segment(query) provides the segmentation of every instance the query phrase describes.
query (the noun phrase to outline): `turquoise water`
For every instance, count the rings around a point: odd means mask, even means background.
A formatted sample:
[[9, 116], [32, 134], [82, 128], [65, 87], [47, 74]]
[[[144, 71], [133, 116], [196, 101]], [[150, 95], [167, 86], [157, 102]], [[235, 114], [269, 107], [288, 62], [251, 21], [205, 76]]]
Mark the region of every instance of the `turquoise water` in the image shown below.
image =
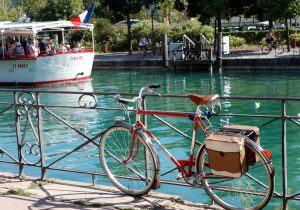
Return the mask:
[[[166, 94], [186, 95], [190, 93], [207, 94], [217, 93], [222, 96], [284, 97], [300, 97], [300, 72], [278, 72], [243, 71], [201, 72], [175, 73], [148, 71], [94, 71], [90, 82], [70, 86], [46, 87], [41, 89], [105, 92], [137, 93], [142, 86], [152, 83], [162, 84], [159, 93]], [[46, 111], [42, 111], [44, 127], [43, 131], [45, 144], [46, 164], [49, 164], [84, 142], [84, 138], [58, 121]], [[74, 110], [57, 108], [50, 109], [88, 136], [93, 136], [113, 124], [114, 117], [123, 113], [116, 111], [110, 111], [78, 109]], [[288, 191], [292, 194], [299, 192], [300, 166], [298, 151], [300, 146], [298, 140], [300, 133], [299, 127], [289, 121], [287, 125], [288, 163]], [[233, 100], [224, 100], [222, 103], [223, 109], [222, 113], [270, 115], [281, 115], [280, 102], [274, 101], [252, 100], [247, 101]], [[261, 128], [261, 145], [271, 150], [276, 172], [276, 191], [282, 193], [281, 162], [281, 121], [276, 121]], [[79, 170], [102, 172], [98, 159], [97, 147], [89, 143], [78, 152], [74, 153], [60, 161], [53, 166]], [[189, 142], [152, 118], [149, 118], [149, 127], [152, 131], [177, 159], [185, 159], [189, 152]], [[147, 102], [148, 109], [194, 112], [195, 106], [186, 99], [148, 97]], [[0, 138], [5, 140], [0, 143], [5, 149], [16, 156], [15, 143], [14, 110], [1, 115], [1, 131]], [[163, 185], [159, 191], [174, 194], [174, 192], [188, 200], [195, 202], [211, 202], [204, 191], [194, 188]], [[251, 125], [260, 125], [268, 121], [267, 119], [234, 117], [216, 117], [211, 119], [215, 126], [221, 126], [228, 123], [235, 123]], [[41, 103], [50, 104], [58, 104], [77, 105], [78, 96], [41, 94]], [[87, 175], [54, 171], [48, 171], [47, 176], [91, 182], [91, 177]], [[192, 122], [185, 119], [164, 118], [190, 135]], [[98, 96], [98, 106], [106, 108], [111, 107], [116, 107], [114, 100], [111, 96]], [[300, 102], [288, 102], [287, 107], [288, 115], [300, 116]], [[162, 173], [173, 168], [170, 162], [159, 150]], [[39, 169], [25, 168], [25, 174], [39, 175]], [[273, 199], [268, 208], [273, 209], [280, 205], [281, 199]], [[97, 183], [111, 185], [105, 178], [96, 178]], [[7, 170], [18, 171], [13, 166], [0, 166], [0, 170]], [[175, 180], [177, 173], [175, 172], [161, 178]], [[28, 137], [27, 141], [34, 142], [34, 136], [32, 131], [27, 131]], [[1, 92], [1, 101], [9, 100], [10, 96]], [[299, 202], [290, 202], [292, 208], [300, 208]], [[32, 162], [36, 161], [33, 157], [28, 157]]]

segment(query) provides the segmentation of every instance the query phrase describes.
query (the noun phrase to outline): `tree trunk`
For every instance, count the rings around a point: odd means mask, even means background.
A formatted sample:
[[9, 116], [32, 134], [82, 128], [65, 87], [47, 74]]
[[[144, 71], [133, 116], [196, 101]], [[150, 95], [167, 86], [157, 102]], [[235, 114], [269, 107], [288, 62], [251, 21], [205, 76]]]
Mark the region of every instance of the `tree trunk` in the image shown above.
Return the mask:
[[273, 28], [273, 19], [269, 19], [269, 28]]
[[290, 40], [288, 26], [288, 20], [286, 16], [285, 18], [285, 33], [287, 45], [287, 49], [289, 53], [290, 51]]
[[215, 19], [214, 24], [214, 53], [217, 54], [216, 51], [217, 36], [217, 19]]
[[127, 21], [128, 35], [128, 50], [131, 55], [133, 51], [132, 46], [132, 36], [131, 29], [130, 14], [127, 14], [127, 18], [126, 16]]

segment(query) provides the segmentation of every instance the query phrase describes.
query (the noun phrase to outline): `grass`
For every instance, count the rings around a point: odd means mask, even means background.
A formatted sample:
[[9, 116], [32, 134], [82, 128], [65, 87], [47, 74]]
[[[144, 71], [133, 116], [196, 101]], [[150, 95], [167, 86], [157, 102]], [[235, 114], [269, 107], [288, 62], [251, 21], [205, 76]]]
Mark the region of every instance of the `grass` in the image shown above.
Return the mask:
[[50, 183], [50, 182], [46, 180], [41, 180], [43, 181], [35, 181], [30, 184], [29, 189], [31, 189], [41, 187]]
[[184, 202], [183, 198], [182, 198], [178, 196], [174, 197], [172, 197], [171, 200], [172, 202], [180, 204], [184, 204]]
[[100, 207], [104, 206], [98, 203], [91, 202], [82, 200], [76, 200], [78, 201], [74, 201], [71, 203], [82, 206], [96, 207]]
[[20, 189], [11, 189], [6, 192], [1, 194], [4, 195], [14, 195], [27, 196], [31, 196], [35, 194], [28, 192], [24, 191], [26, 190]]

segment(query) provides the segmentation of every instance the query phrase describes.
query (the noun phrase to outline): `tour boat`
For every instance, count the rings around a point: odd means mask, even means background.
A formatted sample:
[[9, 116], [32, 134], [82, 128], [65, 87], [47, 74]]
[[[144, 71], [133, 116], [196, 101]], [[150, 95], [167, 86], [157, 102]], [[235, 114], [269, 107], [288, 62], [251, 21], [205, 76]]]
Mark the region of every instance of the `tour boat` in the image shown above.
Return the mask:
[[94, 57], [94, 46], [93, 25], [85, 23], [76, 26], [70, 21], [47, 21], [45, 22], [15, 23], [9, 22], [0, 22], [1, 37], [0, 42], [0, 84], [5, 85], [38, 85], [61, 82], [71, 82], [81, 80], [85, 80], [89, 78], [91, 74]]

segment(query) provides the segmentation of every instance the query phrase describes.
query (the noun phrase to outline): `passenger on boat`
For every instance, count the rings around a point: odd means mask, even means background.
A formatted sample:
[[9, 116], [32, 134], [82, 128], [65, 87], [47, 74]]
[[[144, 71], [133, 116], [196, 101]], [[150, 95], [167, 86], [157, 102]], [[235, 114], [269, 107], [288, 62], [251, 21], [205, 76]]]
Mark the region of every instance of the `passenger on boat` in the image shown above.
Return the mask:
[[51, 39], [48, 39], [47, 42], [47, 52], [49, 55], [53, 55], [57, 53], [56, 52], [55, 47], [52, 42]]
[[26, 47], [28, 56], [30, 57], [34, 57], [38, 56], [38, 51], [34, 46], [32, 41], [30, 40], [28, 40]]
[[10, 41], [8, 47], [8, 56], [11, 57], [11, 58], [16, 56], [16, 48], [15, 41]]
[[78, 52], [80, 52], [81, 47], [79, 42], [78, 44], [77, 42], [76, 47], [74, 47], [72, 51], [75, 53]]
[[67, 49], [64, 45], [60, 44], [59, 45], [56, 51], [58, 52], [56, 53], [66, 53], [67, 51]]
[[24, 57], [25, 55], [25, 53], [23, 48], [20, 42], [16, 42], [15, 47], [16, 45], [16, 53], [17, 57]]
[[5, 48], [2, 44], [2, 42], [0, 42], [0, 59], [4, 57], [5, 53]]
[[23, 37], [21, 43], [22, 46], [24, 50], [26, 58], [27, 56], [28, 58], [27, 52], [27, 48], [26, 50], [28, 41], [26, 37]]
[[3, 58], [3, 57], [5, 53], [5, 48], [2, 44], [2, 42], [0, 42], [0, 59]]
[[39, 45], [38, 43], [40, 54], [41, 55], [46, 55], [47, 53], [47, 47], [46, 43], [42, 40], [39, 40]]

